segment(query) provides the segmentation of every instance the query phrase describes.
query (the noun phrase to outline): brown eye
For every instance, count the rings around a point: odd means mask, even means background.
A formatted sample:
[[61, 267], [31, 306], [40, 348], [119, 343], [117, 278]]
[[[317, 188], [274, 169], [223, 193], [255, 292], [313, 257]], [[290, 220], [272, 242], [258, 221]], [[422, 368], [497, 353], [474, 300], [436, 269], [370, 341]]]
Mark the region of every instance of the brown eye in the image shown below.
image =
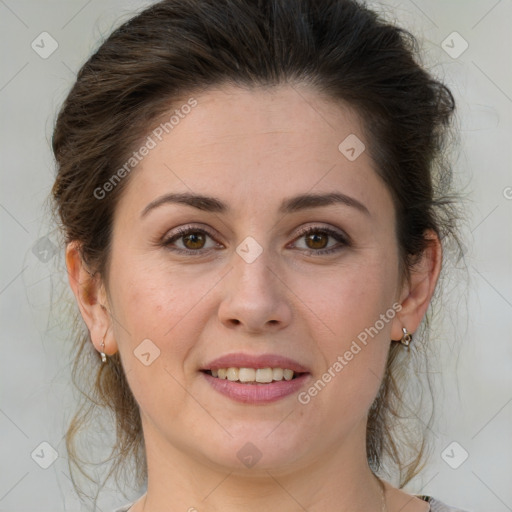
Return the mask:
[[[298, 247], [313, 256], [319, 256], [337, 252], [350, 245], [348, 237], [342, 233], [326, 227], [310, 227], [303, 230], [297, 240], [299, 241], [303, 241], [305, 247]], [[338, 243], [330, 244], [331, 241], [339, 242]]]
[[190, 232], [192, 233], [182, 236], [183, 242], [186, 248], [191, 249], [202, 249], [205, 243], [205, 239], [204, 235], [200, 232]]
[[203, 229], [190, 227], [188, 228], [180, 228], [176, 230], [176, 232], [162, 241], [163, 246], [177, 253], [192, 255], [200, 255], [210, 251], [213, 248], [218, 247], [221, 245], [214, 243], [207, 247], [208, 239], [213, 241], [213, 237], [210, 233]]
[[324, 249], [328, 243], [329, 235], [319, 232], [314, 232], [306, 235], [306, 244], [309, 248], [314, 249]]

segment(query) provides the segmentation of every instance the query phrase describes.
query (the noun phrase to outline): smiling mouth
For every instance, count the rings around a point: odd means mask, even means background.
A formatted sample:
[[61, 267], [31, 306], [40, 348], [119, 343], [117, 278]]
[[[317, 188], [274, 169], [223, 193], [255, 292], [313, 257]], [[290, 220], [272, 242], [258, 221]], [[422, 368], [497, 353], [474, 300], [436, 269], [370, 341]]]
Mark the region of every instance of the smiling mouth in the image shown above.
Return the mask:
[[207, 374], [218, 379], [247, 384], [270, 384], [274, 382], [278, 382], [284, 380], [289, 381], [300, 377], [304, 373], [295, 372], [291, 369], [275, 368], [265, 368], [229, 367], [227, 368], [220, 368], [208, 370], [202, 370]]

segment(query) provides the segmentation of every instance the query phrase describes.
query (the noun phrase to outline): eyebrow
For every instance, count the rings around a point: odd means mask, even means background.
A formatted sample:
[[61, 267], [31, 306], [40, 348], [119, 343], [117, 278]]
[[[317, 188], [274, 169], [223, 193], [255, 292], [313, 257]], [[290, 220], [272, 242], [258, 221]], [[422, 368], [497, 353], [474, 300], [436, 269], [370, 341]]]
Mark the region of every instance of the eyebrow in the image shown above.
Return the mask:
[[[370, 216], [370, 213], [366, 206], [354, 198], [338, 192], [322, 194], [302, 194], [283, 200], [278, 211], [281, 214], [287, 214], [303, 210], [314, 208], [323, 207], [335, 204], [340, 204], [355, 208], [366, 215]], [[171, 193], [162, 196], [156, 199], [147, 205], [141, 213], [141, 217], [145, 216], [152, 210], [164, 204], [184, 204], [195, 208], [204, 211], [222, 214], [230, 213], [231, 209], [227, 204], [214, 197], [189, 193]]]

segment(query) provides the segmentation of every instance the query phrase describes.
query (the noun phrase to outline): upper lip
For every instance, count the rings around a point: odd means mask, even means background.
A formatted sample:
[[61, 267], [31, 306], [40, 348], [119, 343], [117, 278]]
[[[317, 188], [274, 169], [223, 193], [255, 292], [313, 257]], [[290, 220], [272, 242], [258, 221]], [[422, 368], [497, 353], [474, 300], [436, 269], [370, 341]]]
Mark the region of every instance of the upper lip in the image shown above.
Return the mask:
[[274, 368], [290, 369], [297, 373], [309, 373], [308, 369], [304, 366], [293, 360], [287, 357], [275, 354], [270, 354], [252, 355], [241, 353], [233, 353], [225, 355], [219, 357], [206, 364], [202, 370], [208, 370], [233, 367], [238, 368], [265, 368], [269, 367]]

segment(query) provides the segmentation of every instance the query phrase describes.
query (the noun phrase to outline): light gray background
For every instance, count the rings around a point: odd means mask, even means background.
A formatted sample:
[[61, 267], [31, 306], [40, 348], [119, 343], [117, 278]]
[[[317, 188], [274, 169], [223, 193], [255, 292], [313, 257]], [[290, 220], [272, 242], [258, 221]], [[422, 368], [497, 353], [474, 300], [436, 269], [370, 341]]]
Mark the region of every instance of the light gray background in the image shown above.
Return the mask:
[[[436, 341], [442, 369], [438, 387], [438, 419], [432, 431], [435, 446], [431, 464], [407, 489], [435, 496], [467, 510], [504, 512], [512, 510], [512, 321], [512, 177], [511, 168], [512, 86], [510, 62], [512, 6], [511, 0], [454, 1], [398, 0], [384, 3], [384, 10], [422, 39], [426, 63], [452, 88], [458, 104], [461, 145], [455, 167], [460, 186], [467, 186], [469, 205], [465, 230], [469, 279], [458, 284], [458, 274], [449, 284], [451, 304], [442, 333]], [[62, 250], [52, 256], [51, 244], [59, 242], [45, 215], [43, 205], [52, 185], [54, 168], [49, 143], [56, 112], [74, 79], [75, 73], [104, 35], [149, 2], [98, 0], [0, 0], [1, 53], [0, 102], [2, 113], [0, 215], [2, 241], [0, 287], [2, 335], [0, 427], [2, 442], [1, 450], [0, 511], [84, 511], [73, 494], [67, 468], [63, 434], [73, 406], [69, 381], [69, 364], [62, 355], [67, 340], [59, 311], [50, 316], [50, 291], [67, 281], [61, 270]], [[440, 45], [455, 30], [470, 44], [462, 55], [452, 59]], [[56, 51], [44, 60], [30, 46], [42, 32], [47, 32], [59, 43]], [[459, 444], [449, 454], [458, 459], [465, 449], [470, 457], [457, 469], [452, 469], [440, 455], [453, 440]], [[100, 497], [100, 510], [108, 511], [127, 500], [111, 488]], [[30, 457], [33, 452], [43, 459], [49, 452], [41, 443], [46, 441], [58, 452], [58, 459], [47, 469], [43, 469]], [[50, 241], [48, 254], [35, 243], [46, 235]], [[139, 494], [132, 488], [127, 496], [134, 498]], [[454, 40], [455, 50], [460, 49], [461, 40]]]

